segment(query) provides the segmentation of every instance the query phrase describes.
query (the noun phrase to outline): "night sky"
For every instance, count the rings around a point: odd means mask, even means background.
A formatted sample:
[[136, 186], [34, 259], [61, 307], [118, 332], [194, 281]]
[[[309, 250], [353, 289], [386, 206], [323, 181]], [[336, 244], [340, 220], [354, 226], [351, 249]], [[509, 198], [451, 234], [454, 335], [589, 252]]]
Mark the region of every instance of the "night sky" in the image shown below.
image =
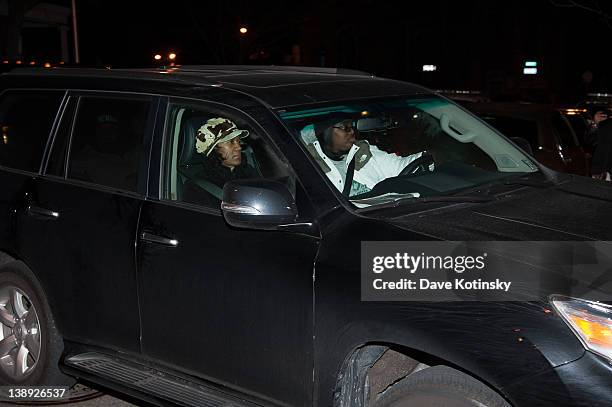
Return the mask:
[[[331, 0], [326, 2], [221, 0], [211, 1], [179, 0], [162, 3], [154, 2], [103, 0], [77, 0], [81, 60], [85, 65], [152, 66], [154, 52], [177, 51], [179, 64], [258, 64], [328, 66], [360, 69], [382, 76], [418, 82], [435, 88], [472, 89], [521, 95], [526, 87], [554, 98], [569, 99], [587, 91], [612, 91], [612, 64], [609, 57], [612, 26], [605, 16], [612, 11], [612, 1], [583, 1], [577, 3], [585, 7], [570, 7], [567, 0], [540, 0], [501, 2], [487, 1], [440, 1]], [[522, 68], [525, 60], [537, 60], [540, 73], [536, 78], [524, 78]], [[435, 64], [439, 69], [434, 73], [422, 73], [423, 64]], [[249, 28], [247, 35], [241, 36], [237, 30], [242, 24]], [[584, 82], [583, 74], [590, 70], [593, 80], [589, 83]]]

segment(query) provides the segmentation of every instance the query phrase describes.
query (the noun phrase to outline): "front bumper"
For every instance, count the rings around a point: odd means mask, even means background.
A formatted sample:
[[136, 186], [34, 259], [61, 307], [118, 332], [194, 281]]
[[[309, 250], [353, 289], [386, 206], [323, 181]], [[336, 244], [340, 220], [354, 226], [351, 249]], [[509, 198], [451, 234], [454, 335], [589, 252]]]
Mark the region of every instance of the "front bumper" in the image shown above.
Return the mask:
[[514, 407], [531, 406], [607, 407], [612, 406], [612, 363], [599, 356], [587, 351], [582, 357], [572, 362], [562, 365], [543, 373], [537, 374], [504, 389], [503, 392]]

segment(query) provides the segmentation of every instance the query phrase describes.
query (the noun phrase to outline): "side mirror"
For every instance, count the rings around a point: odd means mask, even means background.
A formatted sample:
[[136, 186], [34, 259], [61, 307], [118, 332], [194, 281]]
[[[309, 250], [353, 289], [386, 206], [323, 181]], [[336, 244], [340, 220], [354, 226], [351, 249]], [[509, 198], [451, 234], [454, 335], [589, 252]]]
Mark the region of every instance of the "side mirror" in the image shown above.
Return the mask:
[[526, 152], [533, 157], [534, 155], [532, 148], [529, 142], [525, 139], [521, 137], [510, 137], [511, 140], [524, 151]]
[[280, 226], [290, 224], [296, 221], [298, 214], [297, 207], [294, 199], [286, 186], [279, 181], [267, 179], [246, 179], [232, 181], [225, 184], [223, 190], [223, 196], [221, 207], [225, 220], [232, 226], [240, 228], [271, 230], [276, 229]]

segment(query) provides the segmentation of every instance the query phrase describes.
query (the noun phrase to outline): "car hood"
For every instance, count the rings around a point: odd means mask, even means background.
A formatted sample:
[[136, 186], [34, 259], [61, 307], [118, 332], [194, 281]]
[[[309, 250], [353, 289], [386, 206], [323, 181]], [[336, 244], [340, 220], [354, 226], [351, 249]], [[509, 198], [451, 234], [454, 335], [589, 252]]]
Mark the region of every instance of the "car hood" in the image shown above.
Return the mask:
[[437, 239], [460, 241], [529, 240], [612, 240], [612, 188], [608, 183], [595, 182], [585, 178], [575, 178], [561, 185], [545, 188], [535, 188], [529, 187], [501, 197], [495, 201], [477, 204], [461, 204], [398, 217], [391, 220], [394, 225]]

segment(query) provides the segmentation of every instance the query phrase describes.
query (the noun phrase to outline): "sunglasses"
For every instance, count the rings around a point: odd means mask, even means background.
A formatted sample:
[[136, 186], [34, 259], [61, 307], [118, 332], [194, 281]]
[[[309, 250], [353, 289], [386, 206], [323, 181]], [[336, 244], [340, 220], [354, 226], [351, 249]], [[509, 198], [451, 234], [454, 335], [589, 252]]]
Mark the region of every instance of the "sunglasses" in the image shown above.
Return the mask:
[[355, 129], [353, 125], [351, 124], [345, 124], [341, 126], [332, 126], [332, 128], [342, 130], [348, 133], [348, 132], [355, 131]]

